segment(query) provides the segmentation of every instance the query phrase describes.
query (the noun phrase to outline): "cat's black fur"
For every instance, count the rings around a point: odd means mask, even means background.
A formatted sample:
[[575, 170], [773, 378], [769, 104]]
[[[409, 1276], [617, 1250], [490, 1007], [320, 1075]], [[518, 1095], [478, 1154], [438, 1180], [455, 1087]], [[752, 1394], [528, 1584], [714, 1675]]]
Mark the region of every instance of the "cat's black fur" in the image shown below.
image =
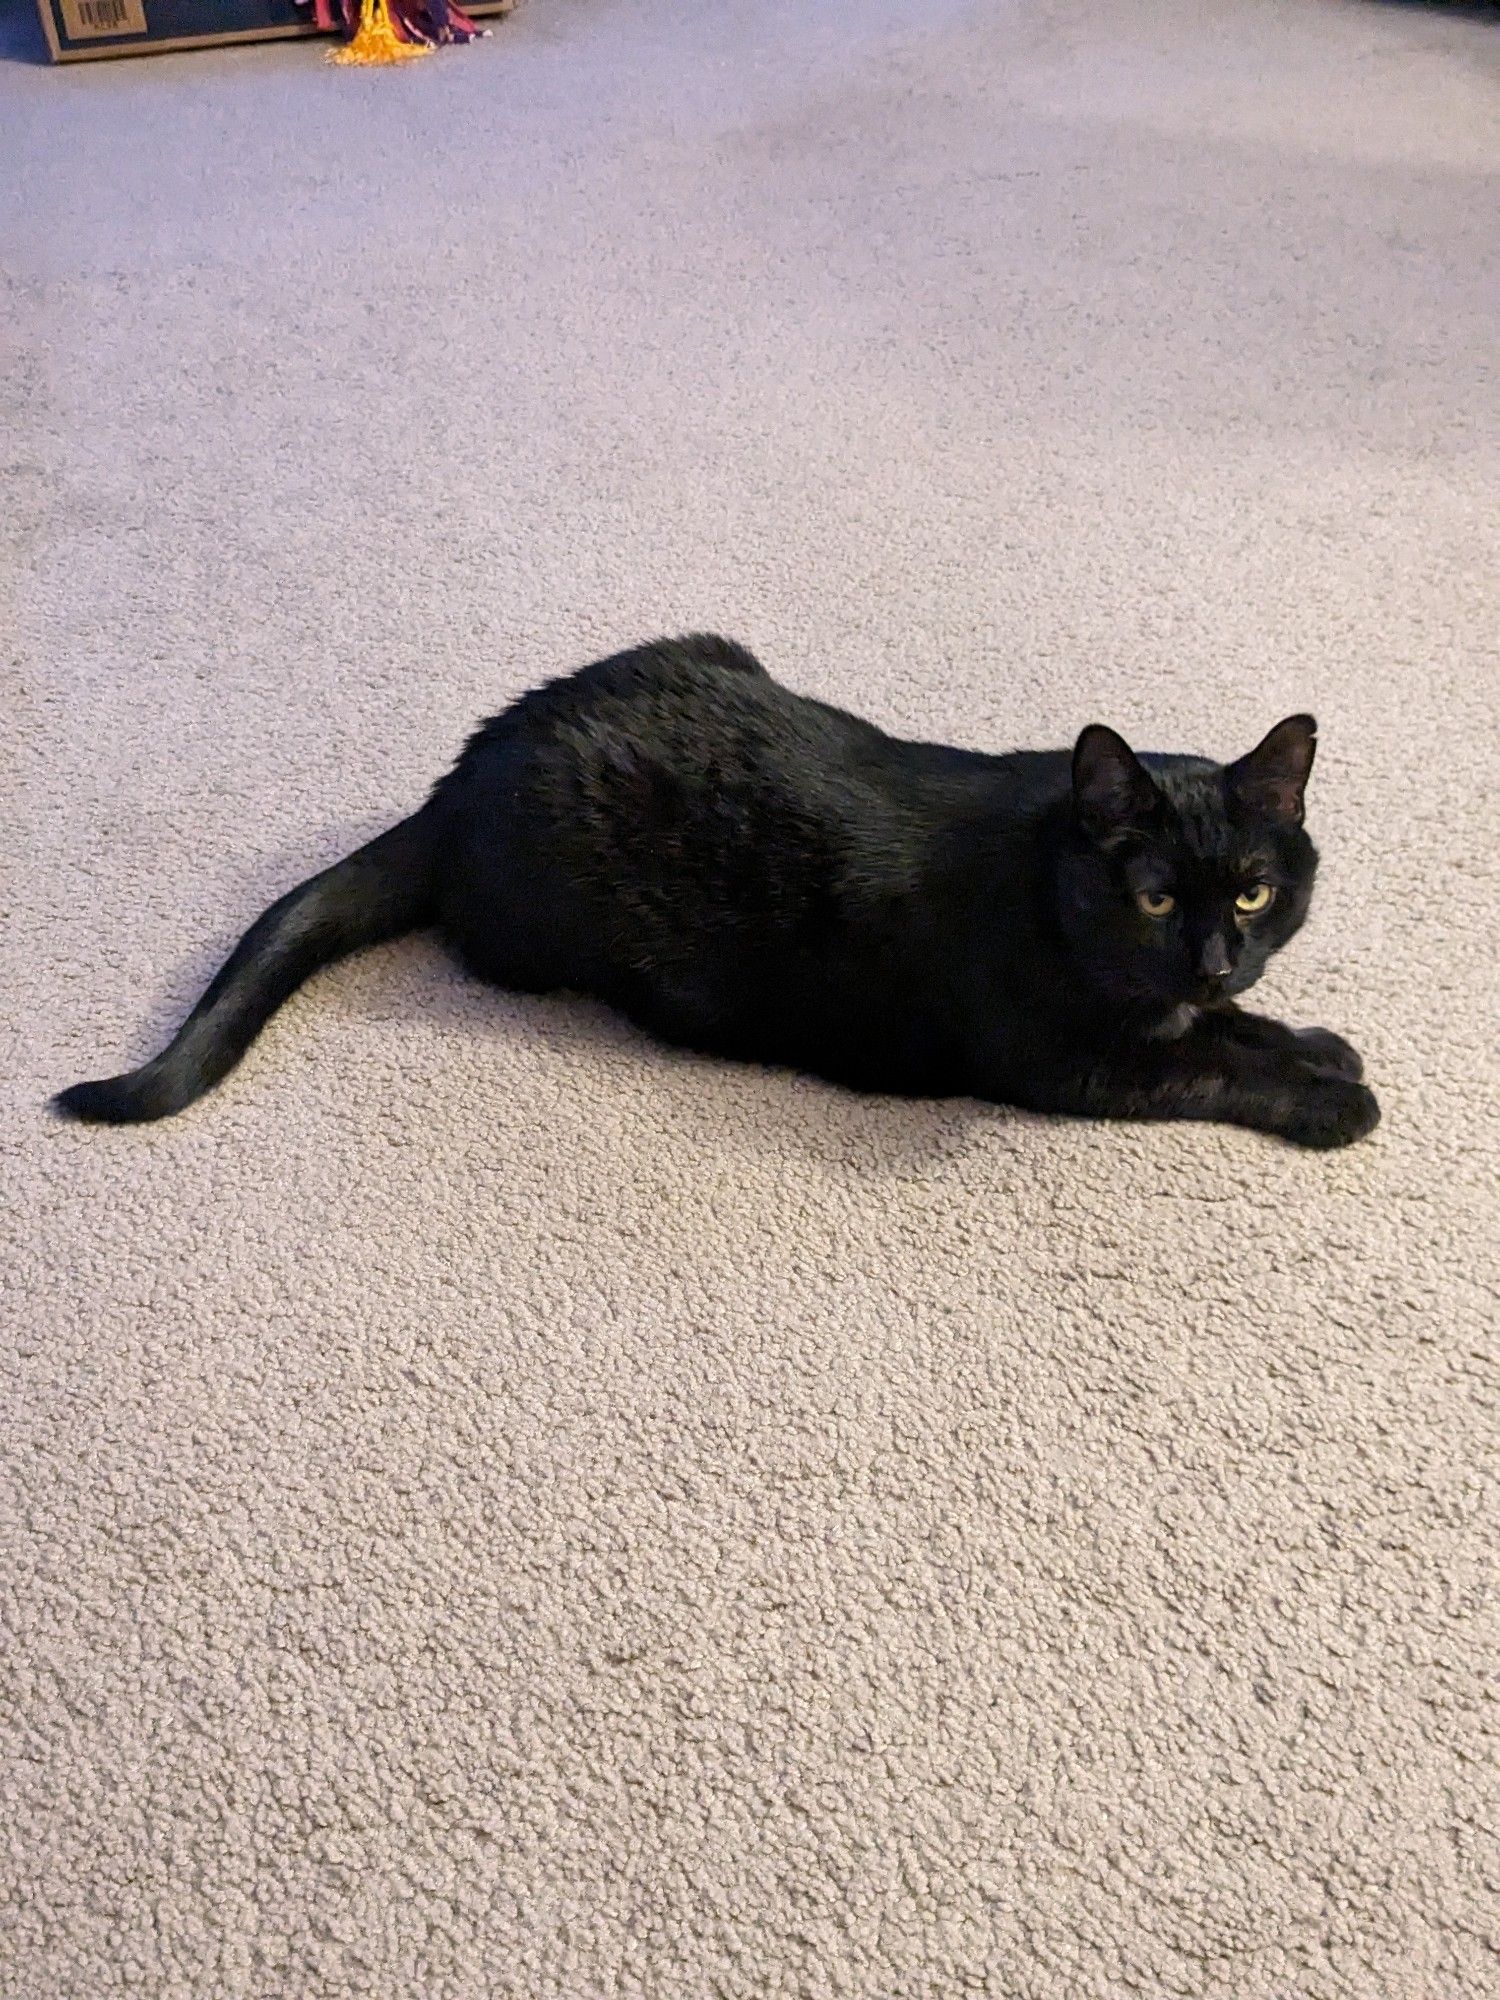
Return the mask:
[[[573, 989], [601, 997], [665, 1040], [725, 1056], [797, 1068], [865, 1091], [972, 1095], [1034, 1110], [1106, 1117], [1215, 1119], [1257, 1128], [1310, 1147], [1341, 1146], [1371, 1131], [1379, 1113], [1353, 1049], [1326, 1030], [1294, 1031], [1233, 1004], [1306, 916], [1317, 858], [1302, 824], [1302, 797], [1316, 742], [1311, 717], [1288, 717], [1251, 754], [1226, 767], [1186, 755], [1137, 758], [1114, 732], [1095, 725], [1067, 752], [984, 753], [895, 739], [851, 714], [784, 689], [740, 646], [702, 635], [630, 650], [533, 691], [478, 730], [420, 812], [272, 906], [249, 931], [167, 1050], [134, 1073], [65, 1090], [57, 1104], [77, 1117], [119, 1124], [178, 1112], [227, 1074], [274, 1009], [317, 967], [363, 945], [436, 924], [482, 978], [525, 991]], [[1262, 882], [1275, 892], [1263, 914], [1242, 915], [1234, 899]]]

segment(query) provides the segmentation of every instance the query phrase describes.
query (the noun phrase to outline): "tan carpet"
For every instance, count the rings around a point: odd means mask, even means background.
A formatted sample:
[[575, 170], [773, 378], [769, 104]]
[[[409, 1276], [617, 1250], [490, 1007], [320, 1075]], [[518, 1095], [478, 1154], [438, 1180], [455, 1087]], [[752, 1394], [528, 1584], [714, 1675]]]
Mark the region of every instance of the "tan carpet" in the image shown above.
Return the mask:
[[[555, 2000], [1121, 2000], [1475, 2000], [1496, 1992], [1495, 1762], [1481, 1698], [1493, 1662], [1496, 798], [1499, 33], [1477, 13], [1294, 0], [1047, 5], [539, 0], [489, 42], [402, 74], [339, 74], [305, 46], [53, 71], [0, 64], [9, 350], [0, 373], [11, 629], [4, 714], [4, 1491], [0, 1503], [0, 1987], [5, 2000], [250, 1996]], [[744, 637], [790, 680], [901, 727], [993, 746], [1059, 742], [1103, 716], [1152, 745], [1237, 753], [1289, 708], [1318, 711], [1322, 901], [1265, 997], [1364, 1046], [1386, 1113], [1371, 1144], [1320, 1159], [1232, 1131], [1056, 1125], [969, 1106], [880, 1103], [657, 1051], [594, 1009], [487, 994], [417, 939], [317, 980], [216, 1099], [154, 1131], [66, 1130], [42, 1114], [50, 1089], [150, 1051], [261, 904], [413, 803], [474, 720], [542, 675], [634, 638], [706, 623]]]

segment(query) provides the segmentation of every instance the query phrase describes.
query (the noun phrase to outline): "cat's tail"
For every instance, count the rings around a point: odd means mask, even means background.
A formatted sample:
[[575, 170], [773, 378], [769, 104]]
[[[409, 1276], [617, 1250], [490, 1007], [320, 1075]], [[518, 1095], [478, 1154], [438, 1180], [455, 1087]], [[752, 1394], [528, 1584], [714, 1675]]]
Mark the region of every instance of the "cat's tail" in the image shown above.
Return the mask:
[[80, 1120], [116, 1124], [151, 1121], [179, 1112], [217, 1084], [236, 1064], [270, 1016], [315, 970], [361, 947], [393, 938], [434, 920], [437, 828], [430, 805], [289, 893], [265, 911], [239, 942], [169, 1046], [145, 1065], [121, 1076], [76, 1084], [53, 1099], [56, 1110]]

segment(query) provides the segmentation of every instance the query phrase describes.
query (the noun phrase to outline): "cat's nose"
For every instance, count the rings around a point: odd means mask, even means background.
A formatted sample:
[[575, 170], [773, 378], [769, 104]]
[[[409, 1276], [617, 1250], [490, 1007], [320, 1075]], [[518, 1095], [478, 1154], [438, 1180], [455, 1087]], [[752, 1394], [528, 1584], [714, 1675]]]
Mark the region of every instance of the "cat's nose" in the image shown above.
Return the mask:
[[1221, 980], [1228, 977], [1232, 969], [1232, 962], [1227, 944], [1222, 936], [1215, 935], [1205, 942], [1200, 953], [1199, 970], [1202, 977], [1211, 980]]

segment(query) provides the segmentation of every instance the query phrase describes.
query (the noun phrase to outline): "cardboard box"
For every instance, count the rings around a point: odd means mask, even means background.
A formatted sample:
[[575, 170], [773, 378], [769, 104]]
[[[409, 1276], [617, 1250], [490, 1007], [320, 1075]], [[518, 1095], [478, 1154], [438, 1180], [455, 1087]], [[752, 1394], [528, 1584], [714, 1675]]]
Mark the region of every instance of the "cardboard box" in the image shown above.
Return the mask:
[[[311, 4], [298, 4], [298, 0], [38, 0], [40, 17], [53, 60], [60, 62], [215, 46], [316, 34]], [[516, 0], [475, 0], [466, 10], [477, 18], [510, 12]]]

